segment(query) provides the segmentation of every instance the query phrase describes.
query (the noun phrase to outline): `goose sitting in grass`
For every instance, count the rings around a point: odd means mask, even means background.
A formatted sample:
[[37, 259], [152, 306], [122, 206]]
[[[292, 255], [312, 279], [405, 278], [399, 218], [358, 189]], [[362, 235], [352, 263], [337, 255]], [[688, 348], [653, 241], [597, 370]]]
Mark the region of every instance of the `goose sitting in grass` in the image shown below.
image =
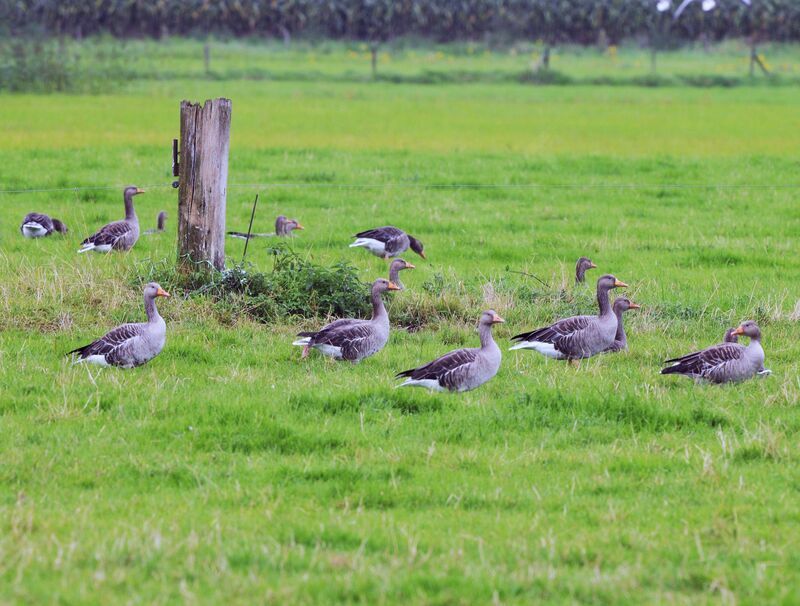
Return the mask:
[[165, 229], [165, 223], [167, 216], [166, 211], [160, 211], [157, 217], [157, 229], [151, 229], [147, 230], [143, 233], [146, 235], [151, 235], [157, 233], [162, 233]]
[[615, 335], [614, 342], [605, 352], [627, 351], [627, 338], [624, 330], [623, 317], [624, 312], [633, 309], [640, 309], [640, 305], [634, 303], [625, 297], [618, 297], [613, 301], [612, 308], [617, 320], [617, 330]]
[[89, 344], [71, 351], [66, 355], [77, 354], [76, 362], [83, 362], [106, 366], [114, 366], [122, 368], [130, 368], [142, 365], [151, 360], [161, 352], [165, 344], [166, 332], [165, 322], [159, 314], [155, 304], [155, 298], [171, 296], [158, 284], [153, 282], [146, 285], [144, 289], [144, 305], [147, 318], [147, 322], [124, 324], [112, 330], [102, 337]]
[[91, 251], [102, 253], [107, 253], [113, 250], [129, 251], [139, 239], [139, 222], [134, 209], [133, 196], [146, 192], [134, 186], [129, 186], [124, 191], [125, 219], [107, 224], [94, 234], [83, 241], [78, 252], [81, 253]]
[[757, 375], [764, 376], [772, 373], [763, 366], [765, 356], [761, 341], [761, 332], [755, 321], [747, 320], [733, 331], [732, 336], [746, 336], [751, 339], [747, 346], [732, 342], [724, 342], [694, 353], [668, 360], [664, 363], [671, 365], [661, 370], [661, 374], [680, 374], [694, 379], [717, 383], [739, 382]]
[[335, 359], [356, 362], [373, 355], [383, 349], [389, 337], [390, 327], [388, 315], [381, 296], [386, 291], [400, 290], [395, 284], [385, 279], [376, 279], [371, 288], [371, 299], [373, 311], [371, 320], [355, 319], [341, 319], [328, 324], [318, 331], [302, 332], [298, 333], [299, 339], [293, 342], [294, 345], [303, 347], [303, 358], [307, 357], [311, 348], [317, 349], [324, 355]]
[[531, 349], [551, 358], [558, 359], [577, 360], [590, 357], [605, 351], [614, 344], [618, 324], [617, 319], [609, 303], [609, 291], [614, 288], [628, 286], [608, 273], [597, 280], [597, 297], [599, 312], [597, 316], [576, 316], [560, 320], [551, 325], [514, 336], [511, 340], [517, 343], [509, 349]]
[[576, 275], [575, 280], [576, 284], [583, 283], [585, 282], [585, 274], [587, 270], [592, 269], [597, 267], [589, 258], [585, 257], [580, 257], [576, 264]]
[[408, 269], [415, 269], [414, 265], [398, 257], [391, 262], [389, 270], [389, 281], [393, 283], [401, 290], [405, 289], [404, 285], [400, 282], [399, 273], [400, 271]]
[[493, 309], [482, 312], [479, 322], [480, 347], [455, 350], [423, 366], [398, 373], [395, 377], [406, 379], [397, 387], [410, 386], [419, 386], [435, 391], [463, 392], [477, 388], [492, 379], [498, 371], [501, 363], [501, 352], [492, 335], [492, 325], [505, 322]]
[[62, 234], [66, 234], [68, 230], [66, 226], [60, 221], [52, 218], [45, 214], [37, 213], [33, 212], [26, 215], [23, 220], [20, 226], [20, 231], [23, 236], [27, 238], [38, 238], [50, 236], [55, 232]]
[[385, 226], [357, 233], [351, 247], [363, 247], [376, 256], [386, 259], [397, 257], [410, 248], [425, 260], [422, 242], [393, 226]]

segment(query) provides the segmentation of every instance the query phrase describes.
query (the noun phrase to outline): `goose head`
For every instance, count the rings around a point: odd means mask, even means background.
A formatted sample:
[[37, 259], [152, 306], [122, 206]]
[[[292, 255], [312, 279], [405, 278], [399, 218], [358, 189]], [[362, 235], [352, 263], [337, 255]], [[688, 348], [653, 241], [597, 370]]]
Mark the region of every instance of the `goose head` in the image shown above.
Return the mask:
[[761, 331], [757, 324], [751, 320], [747, 320], [739, 325], [732, 333], [732, 335], [739, 336], [745, 336], [755, 340], [760, 340], [761, 336]]
[[735, 333], [736, 329], [734, 328], [729, 328], [725, 333], [723, 341], [727, 343], [738, 343], [738, 337]]
[[409, 235], [410, 248], [416, 253], [424, 259], [426, 259], [426, 255], [425, 255], [422, 242], [415, 238]]
[[289, 231], [296, 230], [294, 229], [300, 230], [304, 230], [304, 227], [295, 219], [289, 219], [286, 223], [286, 229]]
[[614, 288], [624, 288], [628, 286], [627, 284], [617, 279], [614, 275], [607, 274], [600, 277], [597, 282], [597, 287], [598, 291], [603, 291], [607, 292]]
[[397, 258], [392, 261], [390, 268], [390, 272], [403, 270], [408, 269], [415, 269], [415, 266], [401, 258]]
[[167, 214], [166, 211], [162, 211], [158, 213], [157, 222], [157, 228], [162, 231], [164, 230], [166, 218], [167, 218]]
[[580, 257], [576, 264], [576, 281], [580, 282], [584, 282], [584, 275], [587, 270], [592, 269], [597, 267], [589, 258], [585, 257]]
[[399, 286], [386, 279], [380, 278], [374, 281], [372, 287], [372, 292], [382, 293], [388, 291], [392, 291], [401, 290]]
[[157, 297], [170, 297], [170, 294], [165, 291], [158, 283], [154, 282], [149, 282], [144, 288], [144, 295], [145, 299], [153, 300]]
[[67, 229], [66, 225], [59, 220], [57, 219], [52, 219], [54, 230], [62, 234], [64, 234], [68, 233], [68, 229]]
[[614, 300], [613, 304], [613, 308], [615, 312], [623, 313], [631, 309], [640, 309], [641, 306], [637, 304], [632, 302], [626, 297], [619, 297]]
[[127, 186], [124, 191], [124, 198], [129, 199], [136, 195], [145, 193], [145, 190], [139, 188], [135, 186]]
[[506, 321], [498, 315], [495, 311], [490, 309], [485, 311], [482, 313], [479, 321], [479, 325], [484, 326], [490, 326], [494, 324], [503, 323]]

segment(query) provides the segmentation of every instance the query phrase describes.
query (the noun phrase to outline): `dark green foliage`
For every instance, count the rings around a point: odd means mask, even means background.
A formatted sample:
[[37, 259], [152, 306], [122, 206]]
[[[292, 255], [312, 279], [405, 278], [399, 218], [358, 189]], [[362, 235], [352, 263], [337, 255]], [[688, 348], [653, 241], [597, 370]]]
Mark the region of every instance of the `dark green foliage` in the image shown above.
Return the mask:
[[117, 0], [89, 3], [79, 0], [0, 0], [0, 16], [6, 31], [43, 31], [80, 37], [92, 33], [103, 32], [122, 37], [213, 32], [236, 35], [281, 35], [286, 41], [291, 34], [305, 32], [310, 34], [381, 42], [395, 36], [416, 35], [441, 40], [475, 39], [486, 36], [510, 39], [541, 39], [549, 43], [569, 41], [585, 44], [614, 42], [644, 33], [658, 37], [668, 27], [673, 35], [682, 39], [719, 38], [756, 34], [772, 40], [795, 40], [800, 38], [800, 4], [794, 0], [755, 1], [749, 8], [737, 0], [723, 0], [717, 10], [704, 14], [697, 1], [686, 10], [678, 22], [664, 24], [670, 18], [655, 11], [655, 0], [386, 0], [302, 0], [229, 2]]
[[369, 314], [369, 288], [358, 277], [356, 268], [345, 262], [338, 262], [329, 267], [320, 266], [298, 255], [286, 245], [278, 245], [270, 250], [275, 259], [272, 273], [260, 273], [245, 265], [234, 265], [225, 271], [212, 274], [210, 280], [205, 272], [198, 272], [185, 277], [178, 275], [172, 265], [164, 261], [138, 268], [137, 283], [142, 285], [154, 279], [168, 289], [185, 291], [190, 295], [210, 295], [235, 315], [243, 313], [260, 321], [270, 322], [289, 317], [363, 317]]

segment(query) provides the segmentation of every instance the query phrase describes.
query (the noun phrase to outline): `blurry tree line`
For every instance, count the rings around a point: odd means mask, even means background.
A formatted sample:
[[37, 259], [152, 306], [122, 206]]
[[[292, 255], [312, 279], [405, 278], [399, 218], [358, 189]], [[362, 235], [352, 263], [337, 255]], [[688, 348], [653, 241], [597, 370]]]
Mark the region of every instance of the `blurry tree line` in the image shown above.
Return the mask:
[[673, 22], [670, 12], [659, 13], [656, 9], [657, 0], [0, 0], [0, 32], [7, 34], [47, 34], [79, 37], [104, 32], [119, 37], [156, 37], [213, 33], [237, 36], [279, 36], [288, 42], [294, 34], [368, 41], [375, 45], [398, 36], [418, 36], [443, 42], [459, 40], [495, 38], [506, 40], [543, 40], [548, 43], [610, 44], [663, 29], [666, 19], [673, 40], [714, 40], [729, 37], [757, 37], [762, 40], [788, 41], [800, 39], [800, 0], [752, 0], [749, 7], [741, 0], [718, 0], [716, 10], [704, 12], [698, 0]]

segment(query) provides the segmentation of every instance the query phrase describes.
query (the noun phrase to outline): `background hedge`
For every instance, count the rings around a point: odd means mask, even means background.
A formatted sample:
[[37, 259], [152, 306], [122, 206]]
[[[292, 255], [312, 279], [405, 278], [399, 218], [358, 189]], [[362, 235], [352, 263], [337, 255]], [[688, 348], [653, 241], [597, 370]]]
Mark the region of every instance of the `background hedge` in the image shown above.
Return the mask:
[[393, 37], [412, 35], [443, 41], [494, 37], [588, 44], [600, 41], [610, 43], [668, 28], [674, 38], [686, 40], [749, 36], [755, 34], [762, 40], [788, 41], [800, 39], [800, 0], [752, 0], [752, 7], [747, 7], [739, 0], [719, 0], [716, 10], [704, 14], [697, 0], [674, 22], [670, 12], [660, 14], [655, 10], [656, 0], [217, 0], [0, 0], [0, 28], [7, 33], [41, 33], [80, 36], [97, 33], [107, 33], [121, 37], [205, 34], [287, 36], [299, 34], [380, 42]]

